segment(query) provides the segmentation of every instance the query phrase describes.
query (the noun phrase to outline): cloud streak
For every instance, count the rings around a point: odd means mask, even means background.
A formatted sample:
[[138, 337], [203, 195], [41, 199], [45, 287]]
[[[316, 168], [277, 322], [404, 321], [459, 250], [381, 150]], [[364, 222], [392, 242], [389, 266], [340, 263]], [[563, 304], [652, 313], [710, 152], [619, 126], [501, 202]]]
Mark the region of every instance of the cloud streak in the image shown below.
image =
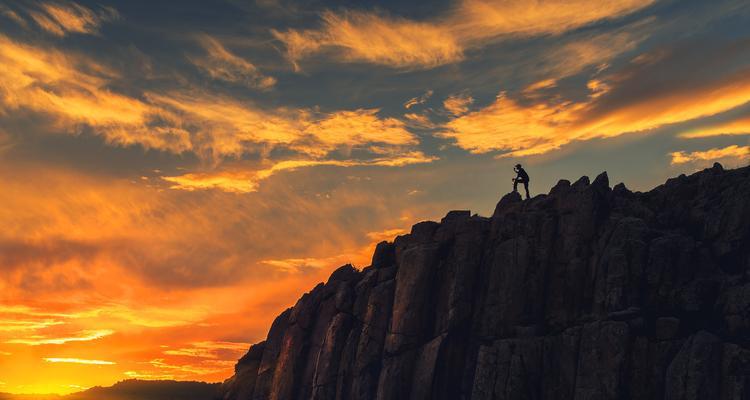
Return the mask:
[[653, 0], [618, 0], [594, 5], [586, 1], [543, 1], [531, 3], [517, 0], [464, 0], [445, 14], [424, 22], [420, 22], [376, 12], [356, 11], [351, 10], [340, 12], [325, 11], [321, 15], [321, 25], [318, 29], [273, 31], [274, 36], [285, 44], [287, 57], [299, 71], [299, 61], [318, 53], [331, 53], [334, 58], [344, 62], [362, 62], [404, 69], [426, 69], [462, 61], [468, 49], [480, 47], [504, 38], [557, 34], [605, 19], [617, 18], [631, 13], [650, 5]]
[[52, 363], [69, 363], [89, 365], [114, 365], [117, 363], [110, 361], [97, 360], [76, 358], [54, 357], [48, 357], [43, 359], [44, 361]]
[[61, 337], [47, 337], [40, 335], [35, 335], [23, 338], [12, 339], [5, 342], [9, 344], [20, 344], [32, 346], [49, 345], [59, 345], [72, 342], [86, 342], [100, 339], [113, 334], [115, 332], [108, 329], [100, 329], [96, 330], [91, 330], [79, 332], [77, 336]]
[[[524, 93], [514, 98], [507, 93], [501, 93], [491, 104], [446, 122], [446, 130], [440, 135], [454, 140], [457, 146], [473, 153], [504, 152], [502, 156], [526, 156], [547, 153], [572, 142], [644, 132], [675, 124], [698, 120], [732, 110], [750, 102], [750, 69], [739, 66], [726, 74], [702, 75], [701, 63], [714, 63], [714, 61], [698, 60], [690, 69], [684, 69], [684, 49], [661, 49], [637, 57], [624, 69], [601, 76], [601, 80], [588, 83], [589, 95], [585, 100], [576, 101], [553, 97], [524, 97]], [[659, 86], [649, 86], [648, 82], [656, 71], [675, 69], [679, 71], [674, 81], [663, 80]], [[739, 53], [723, 58], [721, 62], [727, 68], [739, 60]], [[731, 43], [722, 48], [711, 50], [717, 54], [745, 44]], [[740, 121], [735, 125], [716, 129], [744, 130], [744, 123]], [[690, 84], [684, 84], [684, 79], [689, 79]]]
[[206, 35], [198, 37], [198, 41], [205, 51], [205, 55], [201, 57], [197, 57], [193, 56], [189, 57], [192, 63], [202, 70], [211, 77], [215, 79], [237, 84], [255, 89], [266, 90], [271, 89], [276, 83], [276, 78], [262, 74], [257, 67], [248, 61], [232, 53], [227, 49], [216, 39]]
[[118, 18], [118, 12], [112, 8], [102, 8], [101, 10], [95, 11], [74, 2], [62, 2], [47, 2], [40, 5], [38, 10], [27, 10], [27, 12], [38, 26], [49, 33], [58, 36], [65, 36], [72, 33], [87, 34], [96, 34], [102, 23]]
[[733, 163], [741, 163], [750, 160], [750, 146], [744, 146], [732, 145], [721, 148], [713, 148], [708, 150], [702, 151], [687, 152], [681, 151], [673, 152], [669, 154], [671, 158], [671, 164], [676, 165], [690, 163], [709, 161], [718, 161], [724, 159], [728, 159]]
[[680, 136], [687, 139], [704, 138], [727, 135], [750, 135], [750, 117], [734, 119], [728, 121], [695, 128], [681, 134]]
[[268, 168], [251, 171], [220, 171], [205, 173], [190, 173], [178, 176], [166, 176], [161, 178], [172, 184], [169, 188], [174, 189], [191, 191], [195, 190], [216, 189], [233, 193], [249, 193], [258, 191], [260, 183], [274, 175], [284, 171], [293, 171], [301, 168], [323, 166], [350, 167], [358, 166], [381, 167], [399, 167], [414, 164], [428, 163], [434, 161], [435, 157], [427, 156], [420, 152], [412, 152], [406, 154], [363, 161], [315, 160], [291, 160], [281, 161]]
[[460, 45], [452, 34], [438, 26], [396, 17], [358, 11], [347, 11], [340, 13], [326, 11], [321, 16], [321, 28], [301, 31], [292, 29], [285, 31], [272, 30], [274, 36], [285, 44], [288, 59], [292, 62], [296, 70], [300, 70], [299, 61], [319, 52], [330, 50], [341, 60], [347, 62], [363, 62], [401, 68], [421, 68], [432, 67], [461, 60], [464, 56]]
[[[319, 110], [279, 108], [267, 109], [229, 97], [193, 90], [158, 93], [146, 91], [140, 96], [128, 96], [111, 91], [108, 86], [119, 76], [116, 72], [86, 58], [65, 54], [56, 50], [23, 45], [0, 35], [0, 64], [7, 72], [0, 77], [0, 115], [16, 110], [30, 110], [53, 118], [53, 128], [73, 134], [80, 132], [82, 126], [88, 126], [112, 144], [122, 146], [138, 146], [179, 154], [191, 152], [216, 165], [226, 158], [235, 158], [247, 153], [265, 156], [275, 149], [288, 150], [318, 161], [337, 151], [345, 156], [355, 148], [379, 156], [395, 155], [417, 145], [418, 141], [401, 119], [378, 116], [379, 109], [362, 109], [325, 112]], [[221, 48], [217, 42], [208, 40], [213, 52], [240, 65], [241, 61]], [[221, 75], [230, 80], [236, 76]]]

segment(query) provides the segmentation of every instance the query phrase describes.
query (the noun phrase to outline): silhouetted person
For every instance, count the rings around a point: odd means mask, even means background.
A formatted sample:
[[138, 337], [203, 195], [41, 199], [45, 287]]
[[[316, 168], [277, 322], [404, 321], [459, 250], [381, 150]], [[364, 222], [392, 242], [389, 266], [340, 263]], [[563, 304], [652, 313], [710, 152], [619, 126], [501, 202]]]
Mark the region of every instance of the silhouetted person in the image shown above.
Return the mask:
[[522, 168], [521, 164], [515, 164], [514, 171], [518, 174], [513, 180], [514, 184], [513, 185], [513, 191], [517, 193], [517, 187], [518, 183], [523, 183], [526, 194], [526, 199], [530, 198], [528, 186], [530, 181], [529, 176], [526, 171]]

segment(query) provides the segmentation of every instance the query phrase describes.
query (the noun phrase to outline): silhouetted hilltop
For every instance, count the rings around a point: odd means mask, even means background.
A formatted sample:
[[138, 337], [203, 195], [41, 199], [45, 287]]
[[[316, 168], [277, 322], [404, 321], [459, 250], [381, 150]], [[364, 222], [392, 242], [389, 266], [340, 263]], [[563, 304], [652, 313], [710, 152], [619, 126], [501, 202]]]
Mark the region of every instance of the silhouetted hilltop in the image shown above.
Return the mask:
[[471, 216], [469, 211], [452, 211], [440, 222], [420, 222], [409, 233], [378, 245], [370, 266], [359, 272], [350, 266], [341, 267], [274, 320], [266, 341], [253, 345], [235, 367], [236, 374], [222, 385], [224, 400], [362, 399], [750, 399], [750, 207], [750, 168], [725, 171], [719, 164], [690, 176], [681, 175], [646, 193], [632, 193], [622, 183], [611, 189], [605, 172], [591, 183], [586, 176], [571, 184], [563, 179], [548, 193], [523, 202], [516, 192], [502, 197], [492, 217]]
[[216, 398], [219, 384], [212, 384], [201, 382], [162, 380], [138, 380], [132, 379], [119, 382], [112, 386], [106, 387], [94, 387], [84, 391], [63, 396], [53, 395], [20, 395], [0, 394], [0, 400], [207, 400]]

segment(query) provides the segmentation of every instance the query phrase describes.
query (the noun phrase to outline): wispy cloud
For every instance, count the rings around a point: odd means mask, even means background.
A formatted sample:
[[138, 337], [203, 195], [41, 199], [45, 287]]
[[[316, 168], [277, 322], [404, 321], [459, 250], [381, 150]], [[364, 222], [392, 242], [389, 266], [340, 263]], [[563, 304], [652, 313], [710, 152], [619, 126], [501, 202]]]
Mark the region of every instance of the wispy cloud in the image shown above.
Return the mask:
[[58, 320], [51, 320], [47, 319], [43, 320], [30, 320], [11, 319], [7, 320], [0, 320], [0, 331], [8, 332], [21, 331], [38, 330], [58, 325], [63, 325], [65, 322]]
[[[685, 50], [662, 49], [637, 57], [623, 69], [602, 76], [595, 82], [588, 81], [589, 97], [578, 101], [555, 97], [529, 97], [524, 93], [517, 97], [502, 92], [490, 105], [450, 120], [441, 135], [455, 140], [457, 146], [474, 153], [505, 151], [504, 156], [525, 156], [549, 152], [574, 141], [617, 136], [630, 133], [645, 132], [673, 124], [697, 120], [734, 109], [750, 102], [750, 70], [738, 69], [729, 74], [703, 75], [700, 65], [708, 61], [696, 60], [696, 64], [687, 68], [682, 64]], [[680, 72], [674, 81], [664, 79], [658, 87], [647, 84], [656, 72], [671, 69]], [[722, 59], [721, 64], [731, 65], [737, 61], [737, 52]], [[716, 129], [744, 130], [744, 124], [741, 120], [736, 125]], [[723, 49], [711, 50], [719, 53], [735, 47], [738, 43], [730, 43]], [[691, 84], [683, 84], [688, 76]]]
[[670, 153], [671, 161], [672, 165], [709, 161], [719, 161], [726, 159], [733, 163], [740, 163], [750, 161], [750, 146], [744, 146], [733, 145], [721, 148], [713, 148], [708, 150], [689, 152], [679, 151]]
[[61, 337], [51, 337], [39, 335], [34, 335], [24, 338], [10, 339], [5, 342], [9, 344], [20, 344], [33, 346], [46, 345], [58, 345], [73, 342], [83, 342], [97, 340], [113, 334], [114, 331], [106, 329], [98, 329], [96, 330], [90, 330], [79, 332], [79, 334], [75, 336]]
[[118, 12], [112, 8], [102, 8], [96, 11], [73, 2], [49, 2], [41, 4], [38, 10], [27, 10], [27, 12], [39, 27], [52, 34], [58, 36], [64, 36], [71, 33], [78, 33], [89, 34], [96, 33], [102, 23], [115, 19], [119, 16]]
[[419, 129], [436, 129], [440, 125], [432, 121], [428, 113], [407, 113], [403, 116], [408, 126], [412, 128]]
[[593, 5], [587, 1], [548, 1], [531, 4], [521, 0], [504, 1], [464, 0], [444, 15], [423, 22], [372, 12], [359, 11], [325, 12], [321, 14], [321, 25], [318, 29], [274, 31], [274, 35], [285, 44], [288, 59], [299, 69], [299, 61], [314, 54], [330, 51], [343, 62], [365, 62], [399, 68], [415, 69], [430, 68], [463, 60], [467, 49], [484, 46], [488, 43], [510, 37], [557, 34], [601, 20], [620, 17], [650, 5], [653, 0], [619, 0]]
[[555, 149], [572, 140], [572, 132], [564, 128], [572, 125], [575, 120], [574, 114], [580, 106], [565, 104], [559, 105], [542, 103], [531, 106], [525, 106], [510, 98], [502, 92], [493, 103], [481, 109], [457, 117], [446, 124], [447, 131], [440, 133], [445, 137], [455, 139], [457, 146], [474, 153], [484, 153], [497, 150], [508, 151], [514, 155], [523, 155], [540, 154]]
[[689, 130], [680, 135], [681, 137], [689, 139], [694, 138], [702, 138], [726, 135], [750, 135], [750, 117], [743, 117], [745, 118], [732, 119], [728, 121], [707, 125]]
[[470, 106], [475, 100], [467, 93], [462, 93], [450, 96], [443, 101], [443, 108], [451, 114], [455, 116], [459, 116], [468, 112]]
[[427, 156], [420, 152], [412, 152], [406, 154], [363, 161], [341, 160], [291, 160], [281, 161], [268, 168], [251, 171], [219, 171], [204, 173], [192, 173], [176, 176], [166, 176], [161, 178], [173, 184], [169, 188], [189, 191], [211, 189], [217, 189], [228, 192], [241, 193], [248, 193], [257, 191], [261, 181], [269, 178], [275, 174], [285, 171], [293, 171], [304, 167], [327, 166], [348, 167], [359, 166], [382, 167], [399, 167], [412, 164], [428, 163], [434, 161], [435, 157]]
[[273, 31], [274, 36], [285, 44], [288, 58], [298, 70], [299, 60], [324, 50], [332, 50], [339, 59], [348, 62], [364, 62], [402, 68], [432, 67], [461, 60], [464, 52], [456, 39], [451, 33], [436, 25], [390, 16], [358, 11], [347, 11], [340, 13], [328, 11], [321, 15], [322, 28], [313, 30], [303, 30]]
[[423, 94], [419, 96], [410, 99], [406, 102], [404, 104], [404, 108], [409, 109], [417, 105], [423, 104], [432, 96], [433, 92], [432, 90], [428, 90]]
[[25, 28], [28, 24], [16, 11], [4, 5], [0, 5], [0, 15], [4, 16], [12, 20]]
[[213, 78], [237, 84], [256, 89], [265, 90], [272, 88], [276, 83], [276, 79], [270, 76], [265, 75], [254, 65], [250, 62], [232, 53], [227, 49], [216, 39], [206, 35], [198, 36], [198, 41], [205, 51], [205, 56], [189, 56], [190, 61]]
[[505, 36], [531, 36], [545, 34], [558, 34], [601, 20], [618, 18], [649, 6], [654, 0], [620, 0], [594, 4], [584, 0], [563, 1], [563, 0], [542, 1], [531, 4], [522, 0], [463, 0], [455, 10], [448, 15], [446, 24], [464, 42], [481, 44]]
[[250, 343], [243, 343], [220, 341], [202, 341], [190, 343], [190, 346], [177, 349], [166, 350], [163, 352], [165, 355], [212, 359], [228, 358], [241, 356], [250, 347]]
[[92, 61], [48, 49], [20, 44], [6, 37], [0, 36], [0, 65], [6, 69], [0, 80], [0, 102], [5, 106], [1, 110], [24, 109], [42, 113], [54, 119], [55, 128], [75, 134], [86, 124], [112, 144], [124, 146], [138, 145], [179, 154], [189, 152], [216, 163], [227, 157], [236, 157], [246, 153], [266, 154], [278, 147], [319, 159], [335, 151], [350, 152], [352, 148], [365, 150], [383, 156], [385, 151], [395, 154], [418, 144], [416, 137], [409, 132], [404, 122], [395, 118], [378, 116], [379, 109], [362, 109], [325, 112], [310, 109], [264, 108], [226, 96], [215, 95], [193, 90], [162, 93], [145, 92], [139, 98], [113, 92], [107, 87], [116, 73]]
[[116, 363], [111, 361], [95, 360], [91, 359], [71, 358], [48, 357], [43, 359], [44, 361], [52, 363], [69, 363], [91, 365], [115, 365]]

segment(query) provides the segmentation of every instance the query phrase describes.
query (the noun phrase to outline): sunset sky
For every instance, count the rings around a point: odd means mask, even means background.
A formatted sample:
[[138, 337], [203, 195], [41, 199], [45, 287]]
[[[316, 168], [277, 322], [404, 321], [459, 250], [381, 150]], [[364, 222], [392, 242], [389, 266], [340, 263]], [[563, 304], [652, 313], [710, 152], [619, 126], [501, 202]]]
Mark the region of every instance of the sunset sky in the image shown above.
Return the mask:
[[691, 172], [720, 161], [729, 167], [747, 164], [750, 157], [750, 5], [749, 1], [631, 0], [591, 0], [288, 1], [284, 0], [166, 1], [46, 1], [0, 0], [0, 393], [66, 393], [130, 378], [221, 381], [231, 375], [234, 363], [252, 343], [263, 340], [272, 319], [341, 264], [367, 266], [374, 243], [404, 233], [418, 220], [439, 219], [450, 209], [467, 209], [488, 216], [501, 196], [511, 190], [512, 165], [521, 161], [531, 175], [531, 194], [546, 193], [555, 182], [608, 171], [612, 183], [624, 182], [632, 190], [648, 190], [671, 176]]

